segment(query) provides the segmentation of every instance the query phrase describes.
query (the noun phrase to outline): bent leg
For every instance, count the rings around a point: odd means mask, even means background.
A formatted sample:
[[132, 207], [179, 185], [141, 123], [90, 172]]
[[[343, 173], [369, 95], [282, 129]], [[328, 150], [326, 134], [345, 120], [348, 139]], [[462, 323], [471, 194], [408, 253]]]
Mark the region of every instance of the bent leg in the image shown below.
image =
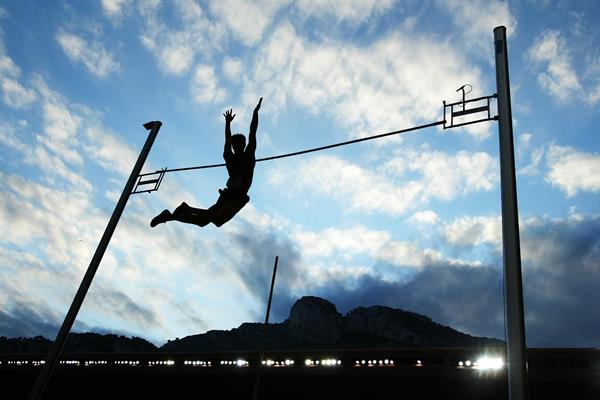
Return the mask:
[[202, 209], [195, 209], [194, 208], [195, 212], [180, 212], [172, 214], [172, 220], [174, 220], [203, 227], [207, 225], [212, 222], [213, 213], [208, 210]]
[[218, 227], [220, 227], [234, 217], [248, 202], [250, 200], [248, 196], [243, 197], [231, 198], [226, 201], [215, 213], [212, 222]]

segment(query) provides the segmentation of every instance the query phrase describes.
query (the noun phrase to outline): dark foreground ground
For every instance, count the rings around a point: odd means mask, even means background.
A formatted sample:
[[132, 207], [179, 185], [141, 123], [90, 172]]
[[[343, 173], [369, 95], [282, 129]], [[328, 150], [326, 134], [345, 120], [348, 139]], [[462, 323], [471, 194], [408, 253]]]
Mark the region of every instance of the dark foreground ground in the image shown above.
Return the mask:
[[[379, 351], [334, 352], [288, 353], [269, 354], [264, 358], [279, 362], [282, 366], [266, 366], [262, 368], [259, 395], [261, 399], [508, 399], [506, 367], [494, 372], [458, 365], [459, 361], [475, 360], [478, 355], [471, 350], [439, 349], [425, 351], [415, 349], [389, 352]], [[226, 399], [251, 399], [256, 379], [256, 354], [168, 354], [98, 354], [70, 355], [65, 358], [71, 363], [58, 366], [46, 390], [46, 399], [179, 399], [203, 398]], [[600, 399], [600, 368], [597, 350], [550, 350], [533, 354], [531, 349], [528, 354], [530, 399]], [[33, 361], [44, 358], [30, 355], [20, 357], [0, 355], [0, 399], [25, 399], [41, 367], [32, 365]], [[340, 360], [339, 366], [322, 365], [323, 360]], [[306, 358], [320, 361], [319, 365], [306, 366]], [[237, 360], [247, 360], [249, 365], [240, 361], [241, 366], [237, 366]], [[295, 364], [285, 366], [285, 359]]]

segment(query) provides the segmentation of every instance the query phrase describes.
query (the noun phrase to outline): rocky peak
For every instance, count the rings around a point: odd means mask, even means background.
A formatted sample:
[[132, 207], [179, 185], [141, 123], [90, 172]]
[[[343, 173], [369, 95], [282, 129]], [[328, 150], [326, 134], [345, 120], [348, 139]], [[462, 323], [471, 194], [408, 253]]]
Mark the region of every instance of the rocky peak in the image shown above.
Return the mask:
[[314, 343], [331, 344], [336, 343], [341, 336], [343, 325], [343, 317], [337, 310], [335, 305], [327, 300], [312, 296], [305, 296], [298, 300], [292, 307], [288, 321], [291, 337], [297, 340], [305, 341]]

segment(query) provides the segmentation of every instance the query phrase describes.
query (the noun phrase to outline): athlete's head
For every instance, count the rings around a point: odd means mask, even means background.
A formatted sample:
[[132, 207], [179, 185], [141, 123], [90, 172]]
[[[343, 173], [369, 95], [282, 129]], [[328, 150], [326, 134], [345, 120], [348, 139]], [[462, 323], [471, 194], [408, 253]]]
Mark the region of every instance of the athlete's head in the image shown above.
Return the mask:
[[246, 146], [246, 139], [244, 135], [239, 133], [237, 134], [232, 135], [231, 139], [231, 143], [233, 148], [234, 153], [243, 153]]

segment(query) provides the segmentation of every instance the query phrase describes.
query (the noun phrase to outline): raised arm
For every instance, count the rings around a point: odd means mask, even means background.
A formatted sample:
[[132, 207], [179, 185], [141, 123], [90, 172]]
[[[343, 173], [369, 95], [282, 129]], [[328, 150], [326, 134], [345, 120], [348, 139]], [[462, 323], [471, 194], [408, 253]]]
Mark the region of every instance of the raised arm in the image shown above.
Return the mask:
[[254, 110], [252, 120], [250, 126], [250, 128], [248, 146], [253, 152], [256, 148], [256, 134], [258, 123], [258, 112], [260, 109], [263, 98], [261, 97], [259, 101]]
[[232, 114], [232, 109], [226, 111], [223, 115], [225, 118], [225, 135], [224, 154], [232, 151], [231, 148], [231, 130], [230, 125], [236, 114]]

